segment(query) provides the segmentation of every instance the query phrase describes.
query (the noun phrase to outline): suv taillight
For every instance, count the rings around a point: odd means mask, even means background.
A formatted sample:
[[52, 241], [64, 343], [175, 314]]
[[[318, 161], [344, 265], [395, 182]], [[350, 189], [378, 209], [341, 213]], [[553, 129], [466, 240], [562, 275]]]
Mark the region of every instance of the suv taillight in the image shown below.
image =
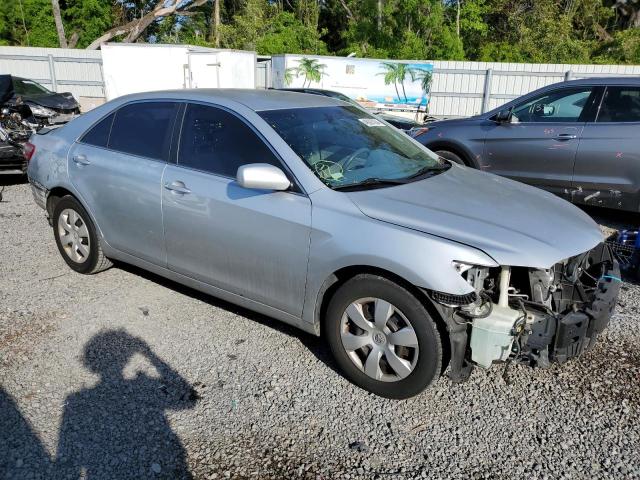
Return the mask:
[[26, 142], [23, 146], [23, 155], [27, 161], [30, 161], [34, 154], [36, 149], [35, 145], [29, 142]]

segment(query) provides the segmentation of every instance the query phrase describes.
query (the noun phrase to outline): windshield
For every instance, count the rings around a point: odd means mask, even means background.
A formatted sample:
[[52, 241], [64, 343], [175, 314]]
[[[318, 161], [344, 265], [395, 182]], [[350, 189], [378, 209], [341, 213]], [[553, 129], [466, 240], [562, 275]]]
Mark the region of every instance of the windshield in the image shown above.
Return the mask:
[[351, 106], [333, 106], [329, 107], [303, 108], [258, 112], [325, 184], [335, 189], [368, 185], [380, 186], [398, 183], [405, 183], [447, 169], [450, 165], [433, 153], [413, 143], [406, 134], [386, 125], [360, 108]]
[[30, 80], [14, 78], [13, 81], [13, 85], [15, 93], [19, 95], [29, 95], [48, 94], [53, 93], [41, 85], [35, 82]]

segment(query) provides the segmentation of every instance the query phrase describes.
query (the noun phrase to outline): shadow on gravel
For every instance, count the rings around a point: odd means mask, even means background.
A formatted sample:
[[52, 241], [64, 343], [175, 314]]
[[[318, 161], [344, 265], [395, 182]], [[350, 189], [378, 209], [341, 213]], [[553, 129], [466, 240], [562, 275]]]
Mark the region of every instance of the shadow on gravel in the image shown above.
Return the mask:
[[29, 473], [33, 473], [38, 477], [43, 478], [52, 476], [52, 465], [47, 452], [30, 425], [20, 412], [13, 398], [0, 386], [0, 479], [25, 478]]
[[[187, 465], [185, 449], [169, 424], [165, 414], [166, 410], [190, 409], [194, 407], [198, 396], [187, 381], [156, 355], [144, 341], [120, 329], [98, 333], [85, 346], [82, 358], [84, 366], [101, 377], [96, 385], [71, 394], [65, 400], [63, 418], [59, 433], [56, 458], [51, 460], [39, 440], [10, 397], [0, 389], [0, 478], [89, 478], [94, 479], [133, 478], [191, 478]], [[139, 373], [133, 378], [124, 378], [123, 369], [134, 355], [142, 355], [157, 371], [157, 377]]]
[[117, 262], [115, 267], [163, 286], [183, 295], [202, 301], [212, 306], [226, 310], [277, 331], [288, 336], [296, 338], [319, 360], [339, 375], [343, 376], [335, 363], [326, 343], [322, 339], [307, 333], [297, 328], [267, 316], [236, 305], [193, 289], [132, 265]]

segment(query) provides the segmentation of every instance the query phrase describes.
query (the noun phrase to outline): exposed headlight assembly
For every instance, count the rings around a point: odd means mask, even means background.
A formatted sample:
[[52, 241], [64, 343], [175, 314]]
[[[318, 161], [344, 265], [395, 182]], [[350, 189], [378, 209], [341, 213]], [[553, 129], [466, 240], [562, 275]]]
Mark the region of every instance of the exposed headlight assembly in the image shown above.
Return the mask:
[[34, 104], [29, 104], [29, 107], [31, 111], [34, 116], [45, 117], [49, 118], [57, 115], [57, 112], [52, 109], [38, 105]]

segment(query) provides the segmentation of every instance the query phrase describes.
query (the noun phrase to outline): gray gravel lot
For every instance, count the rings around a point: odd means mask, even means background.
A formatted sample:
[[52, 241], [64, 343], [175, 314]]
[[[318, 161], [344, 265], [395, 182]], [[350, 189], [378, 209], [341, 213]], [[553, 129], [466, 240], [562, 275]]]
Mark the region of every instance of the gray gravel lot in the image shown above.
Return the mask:
[[[327, 347], [318, 339], [274, 321], [121, 264], [93, 277], [73, 273], [60, 257], [42, 211], [34, 205], [27, 184], [8, 185], [0, 209], [0, 478], [382, 478], [640, 478], [640, 332], [638, 325], [640, 286], [625, 282], [614, 318], [596, 348], [580, 359], [545, 371], [516, 366], [510, 370], [510, 386], [503, 381], [501, 368], [475, 372], [469, 382], [457, 386], [442, 378], [434, 387], [415, 398], [401, 402], [382, 399], [359, 390], [335, 372]], [[601, 223], [617, 228], [629, 218], [623, 215], [600, 218]]]

